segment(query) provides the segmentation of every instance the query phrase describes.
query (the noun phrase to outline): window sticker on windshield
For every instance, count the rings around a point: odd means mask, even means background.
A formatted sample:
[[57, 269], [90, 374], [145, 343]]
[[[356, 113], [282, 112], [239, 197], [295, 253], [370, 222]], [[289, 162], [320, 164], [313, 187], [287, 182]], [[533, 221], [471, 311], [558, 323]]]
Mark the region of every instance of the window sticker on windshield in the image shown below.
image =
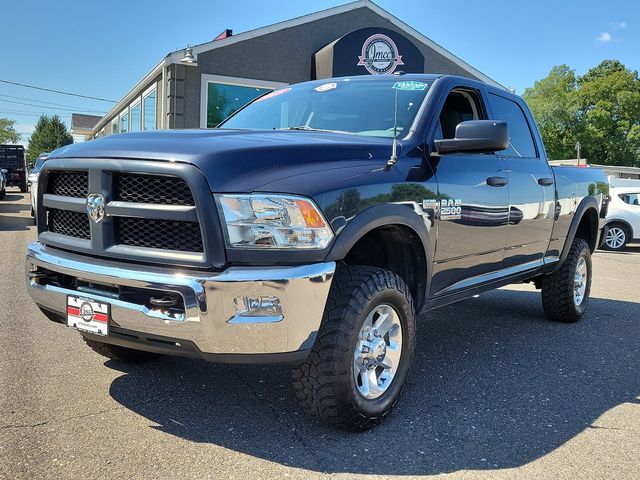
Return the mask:
[[268, 99], [269, 98], [275, 97], [288, 92], [292, 89], [290, 88], [284, 88], [282, 89], [273, 91], [257, 99], [256, 102], [257, 102]]
[[337, 83], [333, 82], [329, 83], [327, 83], [314, 88], [314, 90], [318, 92], [322, 92], [330, 90], [337, 88]]
[[392, 88], [398, 90], [419, 91], [423, 91], [428, 87], [427, 83], [415, 81], [401, 81], [395, 83]]

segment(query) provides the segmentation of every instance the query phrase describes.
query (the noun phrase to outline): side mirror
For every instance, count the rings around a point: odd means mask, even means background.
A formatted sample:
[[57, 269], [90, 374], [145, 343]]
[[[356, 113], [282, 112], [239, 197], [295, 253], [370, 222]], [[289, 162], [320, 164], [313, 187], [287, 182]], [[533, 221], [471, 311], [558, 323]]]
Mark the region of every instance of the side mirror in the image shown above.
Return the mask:
[[454, 139], [439, 139], [434, 142], [437, 153], [441, 155], [451, 153], [460, 152], [491, 153], [506, 149], [509, 144], [509, 135], [507, 123], [503, 121], [487, 120], [472, 120], [459, 123], [456, 127]]

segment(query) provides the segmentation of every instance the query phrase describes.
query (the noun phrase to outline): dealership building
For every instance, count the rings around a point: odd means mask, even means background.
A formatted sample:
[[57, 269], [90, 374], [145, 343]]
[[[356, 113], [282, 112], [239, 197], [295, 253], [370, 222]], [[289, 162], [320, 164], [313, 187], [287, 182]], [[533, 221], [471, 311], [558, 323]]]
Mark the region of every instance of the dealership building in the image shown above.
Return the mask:
[[73, 114], [72, 133], [91, 139], [116, 133], [156, 129], [193, 128], [211, 128], [244, 104], [263, 93], [295, 83], [338, 76], [388, 74], [396, 72], [453, 74], [474, 78], [494, 85], [498, 83], [369, 0], [360, 0], [236, 35], [226, 29], [212, 41], [170, 53], [155, 66], [103, 117]]

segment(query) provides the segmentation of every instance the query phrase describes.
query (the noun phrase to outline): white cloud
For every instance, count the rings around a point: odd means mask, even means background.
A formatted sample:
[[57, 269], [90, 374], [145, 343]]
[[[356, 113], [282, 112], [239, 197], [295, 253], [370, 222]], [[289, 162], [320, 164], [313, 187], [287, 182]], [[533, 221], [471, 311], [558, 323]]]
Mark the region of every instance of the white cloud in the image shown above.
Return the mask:
[[608, 32], [603, 32], [595, 38], [595, 40], [601, 43], [609, 43], [613, 41], [611, 34]]
[[627, 27], [627, 23], [624, 21], [620, 21], [622, 22], [614, 22], [611, 24], [615, 27], [613, 28], [622, 29], [623, 29]]

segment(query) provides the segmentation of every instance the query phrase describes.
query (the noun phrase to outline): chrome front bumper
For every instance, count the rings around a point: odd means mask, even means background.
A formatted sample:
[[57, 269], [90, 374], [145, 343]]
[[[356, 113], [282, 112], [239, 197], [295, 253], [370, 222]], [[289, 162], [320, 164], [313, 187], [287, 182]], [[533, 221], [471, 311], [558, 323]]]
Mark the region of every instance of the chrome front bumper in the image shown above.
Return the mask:
[[[40, 307], [64, 318], [66, 314], [67, 295], [77, 295], [109, 303], [111, 307], [111, 325], [114, 332], [121, 331], [143, 340], [148, 336], [169, 343], [194, 345], [197, 352], [207, 355], [254, 356], [308, 351], [314, 343], [321, 321], [335, 267], [334, 261], [300, 266], [248, 267], [234, 267], [218, 273], [206, 273], [195, 271], [132, 265], [113, 261], [95, 259], [54, 249], [37, 242], [29, 243], [26, 261], [27, 291]], [[131, 303], [105, 293], [80, 291], [43, 281], [37, 272], [53, 272], [97, 285], [169, 292], [180, 295], [185, 304], [183, 314], [169, 314], [160, 309], [151, 309], [148, 305]], [[281, 307], [281, 316], [255, 316], [239, 315], [234, 299], [244, 297], [277, 297]], [[137, 346], [109, 336], [99, 338], [103, 342]]]

